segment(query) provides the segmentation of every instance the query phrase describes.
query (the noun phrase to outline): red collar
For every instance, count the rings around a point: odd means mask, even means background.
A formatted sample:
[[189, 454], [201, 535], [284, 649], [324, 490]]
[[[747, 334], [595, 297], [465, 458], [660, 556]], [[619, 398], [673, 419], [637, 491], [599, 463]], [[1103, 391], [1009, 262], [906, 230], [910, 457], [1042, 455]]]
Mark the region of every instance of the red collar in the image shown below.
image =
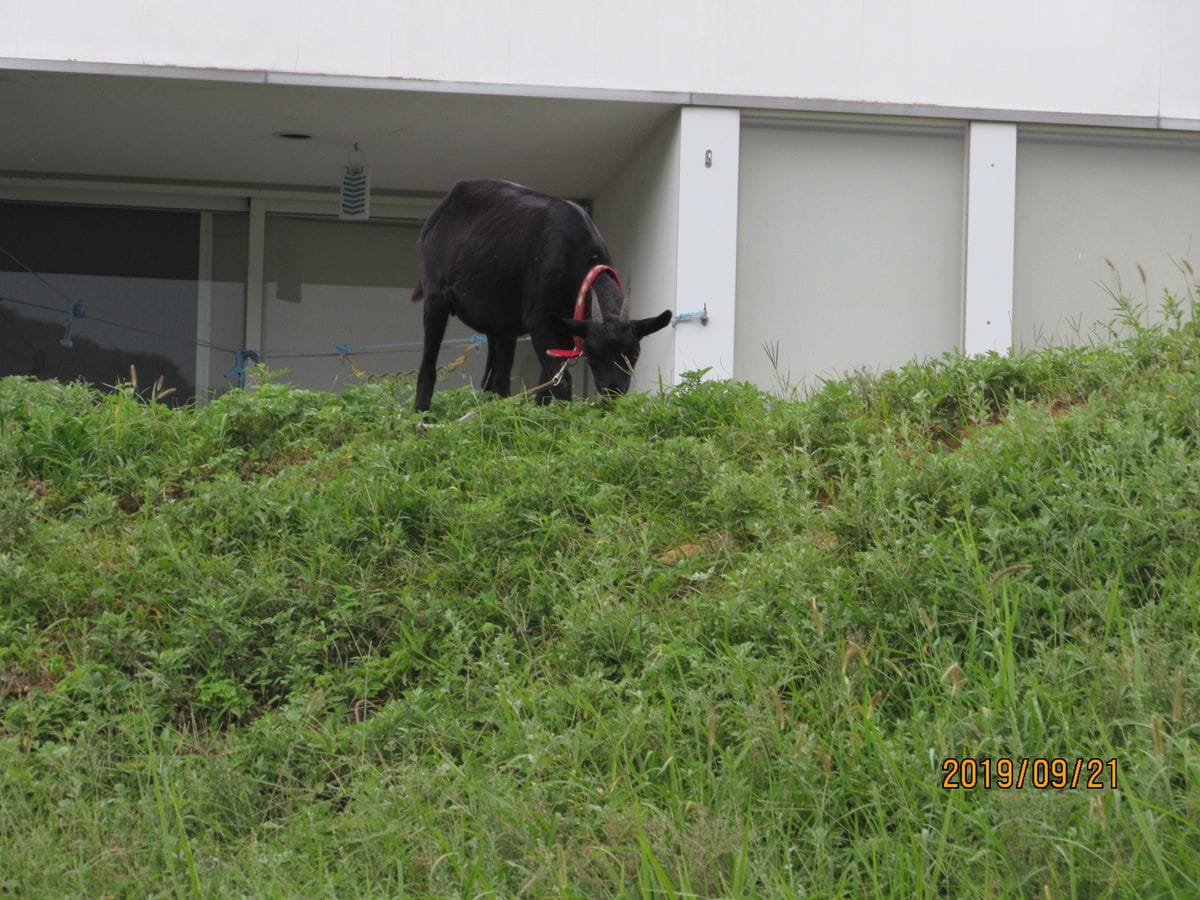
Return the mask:
[[[596, 280], [601, 274], [606, 272], [612, 275], [620, 289], [621, 282], [615, 269], [607, 265], [600, 264], [593, 267], [588, 271], [580, 287], [575, 304], [573, 317], [575, 321], [584, 321], [587, 316], [587, 299]], [[565, 359], [574, 359], [583, 355], [584, 338], [577, 335], [574, 339], [574, 349], [551, 348], [546, 351], [547, 355]]]

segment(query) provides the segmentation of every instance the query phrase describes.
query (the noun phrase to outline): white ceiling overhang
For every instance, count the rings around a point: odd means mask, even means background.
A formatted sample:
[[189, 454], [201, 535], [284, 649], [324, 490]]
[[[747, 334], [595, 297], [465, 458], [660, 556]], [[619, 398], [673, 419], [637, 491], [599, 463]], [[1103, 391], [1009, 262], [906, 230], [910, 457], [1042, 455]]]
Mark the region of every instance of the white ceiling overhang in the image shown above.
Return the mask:
[[[355, 143], [359, 144], [371, 169], [372, 191], [438, 195], [461, 178], [494, 177], [517, 181], [554, 194], [582, 198], [594, 197], [641, 142], [686, 98], [654, 94], [592, 95], [560, 91], [508, 93], [503, 88], [412, 83], [393, 79], [297, 78], [275, 74], [141, 69], [134, 75], [115, 67], [79, 67], [73, 72], [0, 67], [0, 175], [92, 178], [177, 184], [334, 189]], [[311, 134], [308, 140], [285, 139], [280, 133]]]

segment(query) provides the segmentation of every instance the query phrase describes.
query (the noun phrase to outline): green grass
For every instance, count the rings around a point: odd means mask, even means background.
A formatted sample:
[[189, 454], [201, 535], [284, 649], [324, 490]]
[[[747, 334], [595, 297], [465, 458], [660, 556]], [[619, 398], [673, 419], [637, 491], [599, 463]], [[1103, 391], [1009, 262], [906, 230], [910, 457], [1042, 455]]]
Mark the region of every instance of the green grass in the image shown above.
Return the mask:
[[[1194, 324], [1139, 328], [1117, 345], [940, 361], [832, 383], [805, 400], [775, 398], [744, 384], [689, 379], [674, 391], [601, 405], [480, 402], [466, 390], [435, 395], [434, 429], [419, 431], [406, 391], [375, 382], [332, 397], [271, 384], [194, 409], [169, 410], [124, 388], [111, 393], [20, 379], [0, 380], [0, 894], [22, 896], [929, 896], [1198, 896], [1200, 888], [1200, 350]], [[945, 758], [1117, 759], [1118, 789], [942, 789]]]

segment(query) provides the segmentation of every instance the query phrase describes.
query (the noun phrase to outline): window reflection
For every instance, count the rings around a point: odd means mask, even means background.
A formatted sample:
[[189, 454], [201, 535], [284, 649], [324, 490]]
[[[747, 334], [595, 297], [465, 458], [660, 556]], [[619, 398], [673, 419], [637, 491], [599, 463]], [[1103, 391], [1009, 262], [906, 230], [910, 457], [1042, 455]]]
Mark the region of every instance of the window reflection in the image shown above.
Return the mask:
[[[0, 202], [0, 375], [24, 375], [68, 381], [83, 380], [101, 388], [129, 380], [133, 366], [140, 386], [148, 387], [161, 378], [163, 391], [170, 389], [169, 402], [184, 403], [225, 383], [218, 375], [232, 366], [233, 354], [219, 345], [226, 340], [233, 352], [240, 343], [244, 302], [242, 279], [219, 282], [206, 273], [201, 291], [201, 213]], [[206, 263], [214, 270], [237, 265], [238, 216], [216, 216], [203, 220], [209, 230]], [[243, 274], [245, 225], [241, 225], [240, 243]]]

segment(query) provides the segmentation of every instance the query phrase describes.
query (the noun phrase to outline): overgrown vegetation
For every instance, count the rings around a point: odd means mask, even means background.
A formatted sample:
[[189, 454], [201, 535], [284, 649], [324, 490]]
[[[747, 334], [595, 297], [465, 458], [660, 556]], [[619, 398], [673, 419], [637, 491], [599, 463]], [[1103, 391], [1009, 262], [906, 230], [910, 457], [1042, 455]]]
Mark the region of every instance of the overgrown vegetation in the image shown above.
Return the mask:
[[[479, 401], [466, 390], [437, 395], [438, 428], [420, 432], [406, 393], [376, 382], [332, 396], [275, 385], [229, 394], [202, 409], [170, 410], [133, 394], [8, 378], [0, 389], [0, 894], [28, 896], [726, 895], [1075, 896], [1200, 895], [1200, 349], [1194, 323], [1137, 328], [1118, 345], [939, 361], [833, 383], [806, 400], [775, 398], [744, 384], [690, 380], [664, 396], [631, 396], [607, 405], [483, 402], [470, 422], [454, 421]], [[943, 759], [1111, 759], [1098, 790], [1017, 788], [943, 789]]]

